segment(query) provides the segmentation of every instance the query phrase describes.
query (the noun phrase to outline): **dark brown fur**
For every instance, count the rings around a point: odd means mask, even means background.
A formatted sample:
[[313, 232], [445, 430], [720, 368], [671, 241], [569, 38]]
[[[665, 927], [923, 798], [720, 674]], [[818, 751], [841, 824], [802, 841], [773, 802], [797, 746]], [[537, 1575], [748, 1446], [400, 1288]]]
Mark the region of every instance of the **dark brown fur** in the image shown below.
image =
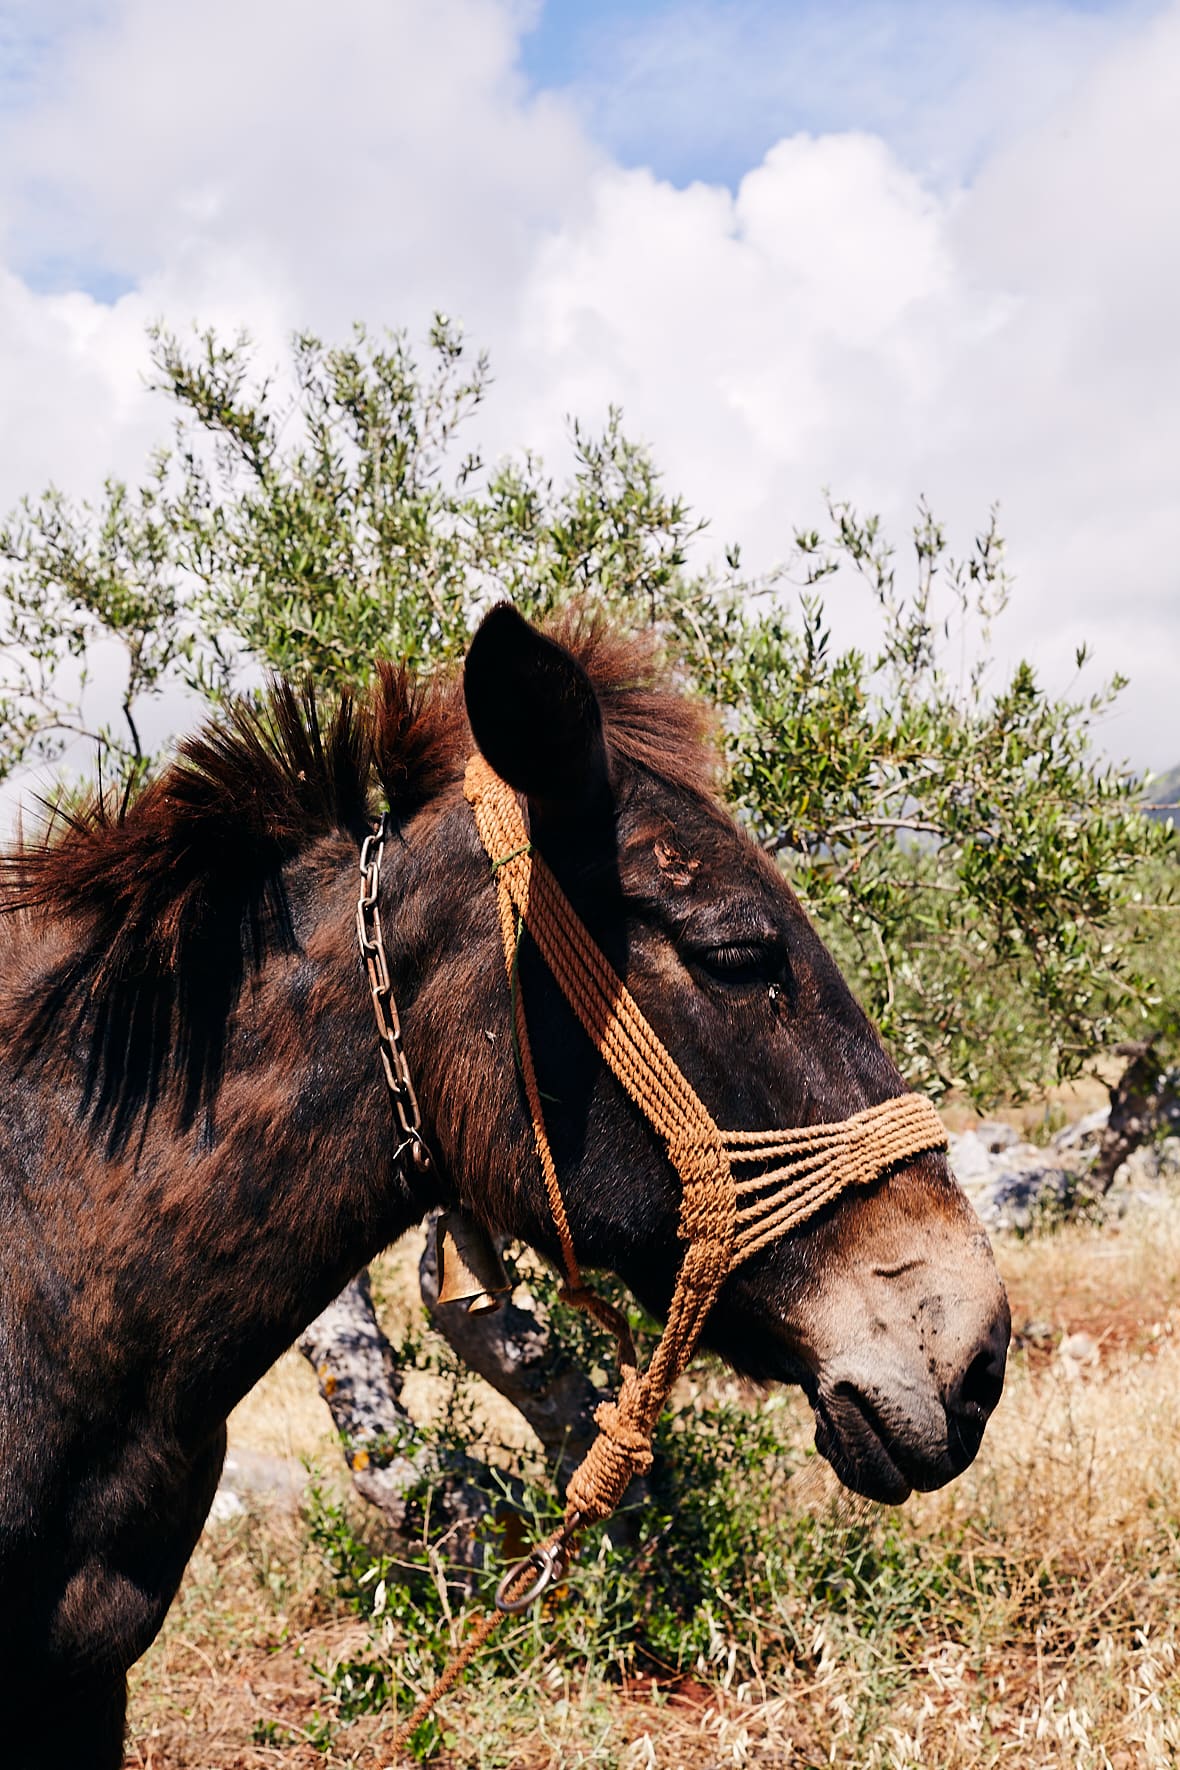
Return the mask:
[[[95, 804], [3, 862], [0, 1039], [6, 1108], [0, 1127], [0, 1662], [21, 1698], [9, 1734], [13, 1767], [119, 1763], [125, 1670], [157, 1632], [215, 1491], [228, 1410], [359, 1266], [442, 1199], [461, 1199], [489, 1225], [556, 1252], [515, 1071], [493, 888], [460, 782], [472, 741], [458, 681], [424, 687], [386, 666], [370, 698], [321, 714], [312, 698], [278, 685], [260, 713], [241, 708], [184, 745], [177, 761], [125, 809]], [[565, 652], [498, 610], [474, 644], [466, 687], [480, 745], [504, 774], [530, 792], [535, 840], [721, 1124], [756, 1127], [839, 1117], [898, 1091], [902, 1083], [782, 879], [717, 806], [707, 719], [653, 671], [648, 653], [589, 623], [565, 627]], [[621, 1099], [526, 941], [520, 971], [569, 1211], [584, 1262], [619, 1270], [657, 1311], [666, 1303], [677, 1267], [676, 1182], [649, 1129]], [[712, 1342], [752, 1375], [802, 1381], [824, 1406], [806, 1323], [858, 1241], [921, 1222], [974, 1236], [941, 1159], [928, 1158], [755, 1260], [727, 1285], [710, 1328]], [[358, 846], [379, 802], [393, 813], [381, 888], [385, 933], [409, 1053], [438, 1167], [427, 1179], [400, 1168], [353, 931]], [[961, 1374], [940, 1378], [961, 1442], [886, 1456], [833, 1406], [834, 1460], [848, 1480], [889, 1497], [946, 1478], [972, 1454], [997, 1391], [995, 1303], [984, 1332], [988, 1376], [960, 1394]], [[748, 977], [716, 955], [753, 952]]]

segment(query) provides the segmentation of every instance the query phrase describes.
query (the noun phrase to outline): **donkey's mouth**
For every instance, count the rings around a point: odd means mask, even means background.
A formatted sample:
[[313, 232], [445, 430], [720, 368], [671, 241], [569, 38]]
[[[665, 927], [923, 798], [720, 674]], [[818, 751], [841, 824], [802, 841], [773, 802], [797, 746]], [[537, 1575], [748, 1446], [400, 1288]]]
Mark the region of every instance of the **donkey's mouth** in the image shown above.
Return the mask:
[[831, 1465], [841, 1482], [855, 1493], [883, 1503], [899, 1505], [909, 1497], [914, 1484], [900, 1465], [898, 1448], [864, 1397], [845, 1384], [839, 1384], [830, 1395], [817, 1391], [809, 1395], [816, 1418], [815, 1446]]

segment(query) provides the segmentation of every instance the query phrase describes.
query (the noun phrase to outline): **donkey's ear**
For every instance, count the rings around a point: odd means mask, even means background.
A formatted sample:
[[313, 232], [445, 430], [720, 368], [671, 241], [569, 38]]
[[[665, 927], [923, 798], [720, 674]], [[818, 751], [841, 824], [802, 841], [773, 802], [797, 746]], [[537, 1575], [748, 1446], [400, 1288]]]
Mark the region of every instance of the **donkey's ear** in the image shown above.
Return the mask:
[[588, 675], [570, 652], [526, 622], [509, 603], [502, 603], [488, 612], [471, 642], [464, 670], [464, 691], [470, 726], [479, 751], [497, 774], [530, 801], [530, 805], [546, 820], [584, 811], [608, 792], [608, 770], [599, 701]]

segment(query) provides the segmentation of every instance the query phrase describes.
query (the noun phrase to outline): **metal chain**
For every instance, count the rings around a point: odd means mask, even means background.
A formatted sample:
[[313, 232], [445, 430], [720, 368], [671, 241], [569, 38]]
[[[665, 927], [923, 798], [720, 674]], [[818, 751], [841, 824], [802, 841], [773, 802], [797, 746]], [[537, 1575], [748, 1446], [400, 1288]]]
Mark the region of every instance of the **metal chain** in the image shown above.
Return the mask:
[[401, 1025], [390, 979], [378, 901], [381, 868], [387, 831], [387, 818], [383, 816], [376, 830], [365, 838], [360, 855], [361, 887], [357, 905], [356, 924], [358, 942], [366, 973], [377, 1027], [381, 1063], [403, 1140], [396, 1155], [400, 1155], [408, 1148], [415, 1165], [424, 1172], [431, 1168], [434, 1160], [422, 1134], [420, 1108], [401, 1041]]

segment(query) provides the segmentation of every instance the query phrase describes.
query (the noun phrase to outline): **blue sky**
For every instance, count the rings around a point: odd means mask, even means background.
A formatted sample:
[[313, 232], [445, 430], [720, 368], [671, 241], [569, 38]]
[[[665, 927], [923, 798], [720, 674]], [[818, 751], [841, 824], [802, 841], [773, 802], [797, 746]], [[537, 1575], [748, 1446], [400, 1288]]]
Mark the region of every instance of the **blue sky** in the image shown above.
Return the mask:
[[[843, 0], [545, 0], [519, 35], [517, 63], [535, 94], [556, 94], [573, 107], [588, 135], [623, 166], [647, 168], [678, 187], [698, 180], [734, 188], [783, 136], [863, 130], [887, 142], [901, 160], [939, 189], [969, 182], [997, 142], [1036, 121], [1131, 25], [1162, 9], [1156, 0]], [[108, 304], [135, 287], [135, 268], [103, 252], [69, 193], [27, 168], [23, 209], [10, 232], [11, 255], [32, 287], [47, 293], [78, 287]], [[14, 117], [58, 90], [69, 53], [118, 16], [120, 0], [0, 0], [0, 116]]]
[[60, 66], [64, 47], [81, 32], [100, 24], [110, 13], [109, 0], [0, 0], [0, 111], [19, 109], [33, 100], [53, 78], [55, 67]]
[[[1078, 0], [1030, 5], [1026, 0], [857, 0], [849, 5], [826, 0], [730, 0], [548, 0], [522, 44], [522, 67], [536, 89], [564, 89], [574, 98], [592, 134], [625, 164], [646, 166], [679, 185], [698, 179], [735, 185], [781, 136], [854, 129], [880, 134], [909, 162], [943, 180], [969, 177], [998, 134], [1049, 108], [1091, 59], [1103, 53], [1129, 25], [1159, 9], [1148, 0]], [[1031, 48], [1051, 36], [1055, 51], [1050, 61], [1038, 56], [1032, 90], [1021, 76]]]
[[[169, 420], [145, 391], [149, 322], [249, 330], [268, 364], [281, 364], [292, 329], [341, 338], [356, 319], [421, 335], [435, 308], [460, 317], [496, 375], [477, 439], [486, 460], [530, 446], [560, 471], [568, 459], [568, 414], [594, 426], [612, 403], [709, 528], [705, 549], [739, 541], [750, 569], [770, 568], [822, 511], [824, 486], [879, 514], [903, 551], [920, 495], [944, 518], [960, 555], [997, 500], [1018, 586], [1000, 643], [1065, 688], [1078, 643], [1091, 644], [1097, 678], [1119, 669], [1133, 680], [1103, 735], [1111, 754], [1159, 768], [1176, 763], [1175, 660], [1180, 654], [1180, 352], [1180, 231], [1173, 224], [1180, 150], [1180, 0], [1068, 5], [1059, 0], [798, 1], [378, 0], [0, 0], [0, 513], [50, 482], [83, 496], [111, 472], [135, 478]], [[833, 594], [830, 611], [842, 637], [857, 636], [854, 598]]]

